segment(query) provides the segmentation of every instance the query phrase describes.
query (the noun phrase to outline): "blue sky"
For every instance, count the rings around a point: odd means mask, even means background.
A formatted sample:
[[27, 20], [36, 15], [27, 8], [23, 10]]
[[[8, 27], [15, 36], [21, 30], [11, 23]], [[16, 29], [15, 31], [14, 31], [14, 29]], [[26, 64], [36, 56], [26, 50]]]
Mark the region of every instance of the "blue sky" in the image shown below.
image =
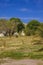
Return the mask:
[[43, 0], [0, 0], [0, 18], [4, 18], [8, 19], [12, 17], [16, 17], [21, 19], [22, 21], [26, 23], [27, 22], [31, 20], [35, 19], [39, 21], [43, 22]]

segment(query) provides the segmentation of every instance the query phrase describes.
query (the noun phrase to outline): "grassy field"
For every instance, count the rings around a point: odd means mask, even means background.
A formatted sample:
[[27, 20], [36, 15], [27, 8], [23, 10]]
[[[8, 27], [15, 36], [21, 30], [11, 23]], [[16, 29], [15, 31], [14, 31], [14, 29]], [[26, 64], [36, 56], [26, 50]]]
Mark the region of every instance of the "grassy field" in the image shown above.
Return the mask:
[[15, 37], [6, 37], [0, 38], [0, 58], [4, 58], [9, 57], [15, 59], [21, 59], [25, 58], [34, 59], [42, 59], [43, 61], [43, 38], [42, 38], [35, 36], [28, 36], [30, 37], [26, 36], [22, 37], [22, 36], [17, 38]]

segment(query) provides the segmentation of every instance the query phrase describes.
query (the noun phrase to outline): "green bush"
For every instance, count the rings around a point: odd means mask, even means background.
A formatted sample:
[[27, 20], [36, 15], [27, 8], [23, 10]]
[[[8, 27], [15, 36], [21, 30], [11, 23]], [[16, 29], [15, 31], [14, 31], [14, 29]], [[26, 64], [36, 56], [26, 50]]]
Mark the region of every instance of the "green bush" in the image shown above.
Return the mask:
[[37, 33], [35, 33], [39, 26], [40, 26], [40, 22], [37, 21], [37, 20], [33, 20], [29, 22], [28, 23], [25, 30], [26, 30], [26, 35], [35, 35]]

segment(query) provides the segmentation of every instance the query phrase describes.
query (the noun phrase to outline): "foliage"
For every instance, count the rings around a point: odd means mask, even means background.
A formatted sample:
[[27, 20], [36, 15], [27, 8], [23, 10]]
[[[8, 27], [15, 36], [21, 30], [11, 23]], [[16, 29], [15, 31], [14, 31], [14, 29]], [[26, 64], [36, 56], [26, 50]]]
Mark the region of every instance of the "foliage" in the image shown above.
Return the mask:
[[42, 38], [43, 36], [43, 24], [42, 22], [39, 28], [40, 32], [39, 30], [40, 34], [39, 34]]
[[3, 31], [1, 32], [5, 31], [6, 33], [5, 32], [6, 37], [7, 35], [12, 36], [14, 33], [15, 32], [23, 31], [21, 30], [24, 29], [24, 25], [23, 24], [19, 18], [12, 18], [9, 20], [1, 19], [0, 22], [0, 31]]
[[23, 23], [19, 23], [17, 26], [17, 32], [21, 32], [24, 28], [25, 30], [25, 27]]
[[37, 21], [37, 20], [33, 20], [29, 22], [26, 27], [26, 35], [35, 35], [35, 33], [38, 29], [39, 25], [40, 27], [40, 22]]
[[0, 19], [0, 32], [3, 32], [5, 36], [12, 36], [15, 32], [22, 33], [20, 32], [25, 31], [25, 33], [27, 36], [34, 35], [41, 35], [39, 36], [43, 37], [43, 23], [40, 22], [36, 20], [31, 20], [31, 21], [26, 24], [28, 25], [23, 24], [23, 22], [18, 18], [11, 18], [8, 20], [4, 19]]

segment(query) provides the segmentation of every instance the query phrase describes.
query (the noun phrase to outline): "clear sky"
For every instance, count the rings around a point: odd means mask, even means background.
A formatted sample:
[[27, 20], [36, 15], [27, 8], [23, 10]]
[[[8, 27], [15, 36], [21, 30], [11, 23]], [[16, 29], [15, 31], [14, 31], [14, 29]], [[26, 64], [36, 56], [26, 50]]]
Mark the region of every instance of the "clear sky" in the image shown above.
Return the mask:
[[12, 17], [17, 17], [18, 18], [19, 17], [22, 21], [27, 22], [33, 19], [39, 20], [39, 21], [43, 22], [43, 0], [0, 0], [0, 18], [4, 18], [8, 19]]

